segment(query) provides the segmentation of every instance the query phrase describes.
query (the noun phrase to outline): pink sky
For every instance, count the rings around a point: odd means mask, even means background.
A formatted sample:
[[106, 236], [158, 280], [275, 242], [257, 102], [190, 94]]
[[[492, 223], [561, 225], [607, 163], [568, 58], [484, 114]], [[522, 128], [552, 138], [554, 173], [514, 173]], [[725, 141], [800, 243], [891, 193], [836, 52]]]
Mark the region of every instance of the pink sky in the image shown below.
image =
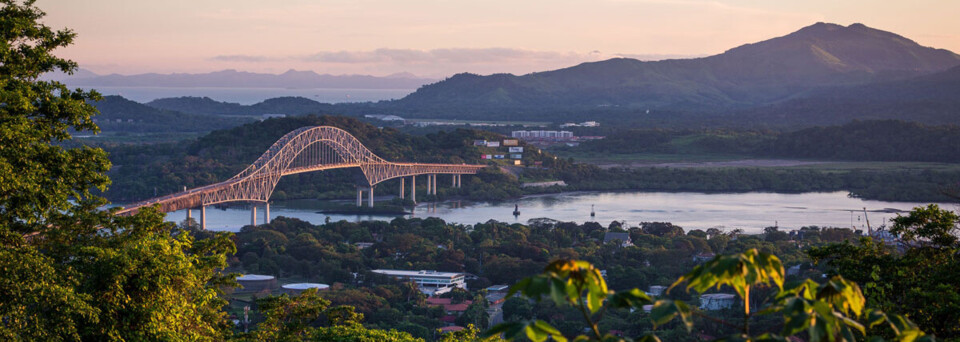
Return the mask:
[[46, 23], [55, 28], [68, 27], [79, 33], [75, 45], [58, 52], [80, 63], [81, 67], [98, 73], [203, 72], [226, 69], [278, 73], [291, 69], [312, 70], [319, 73], [385, 75], [398, 72], [410, 72], [420, 76], [441, 77], [464, 71], [484, 74], [506, 72], [519, 74], [554, 69], [619, 56], [647, 59], [717, 54], [735, 46], [784, 35], [819, 21], [848, 25], [856, 22], [900, 34], [927, 46], [960, 51], [960, 1], [926, 0], [900, 1], [876, 0], [816, 0], [794, 1], [747, 0], [521, 0], [486, 0], [480, 1], [432, 0], [377, 1], [371, 0], [188, 0], [141, 1], [137, 0], [39, 0], [36, 5], [47, 12]]

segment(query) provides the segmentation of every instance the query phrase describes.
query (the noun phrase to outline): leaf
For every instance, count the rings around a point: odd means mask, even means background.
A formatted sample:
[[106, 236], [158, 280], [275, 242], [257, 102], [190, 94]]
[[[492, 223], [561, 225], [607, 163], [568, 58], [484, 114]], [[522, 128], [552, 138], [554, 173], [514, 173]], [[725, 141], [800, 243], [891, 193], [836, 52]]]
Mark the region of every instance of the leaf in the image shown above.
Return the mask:
[[653, 299], [644, 292], [636, 288], [633, 289], [617, 292], [608, 298], [608, 305], [614, 308], [642, 308], [643, 305], [647, 305], [653, 303]]
[[691, 316], [692, 316], [692, 312], [689, 306], [684, 301], [664, 300], [658, 300], [655, 303], [651, 311], [651, 317], [656, 327], [667, 323], [675, 317], [679, 316], [688, 332], [692, 331], [693, 324]]

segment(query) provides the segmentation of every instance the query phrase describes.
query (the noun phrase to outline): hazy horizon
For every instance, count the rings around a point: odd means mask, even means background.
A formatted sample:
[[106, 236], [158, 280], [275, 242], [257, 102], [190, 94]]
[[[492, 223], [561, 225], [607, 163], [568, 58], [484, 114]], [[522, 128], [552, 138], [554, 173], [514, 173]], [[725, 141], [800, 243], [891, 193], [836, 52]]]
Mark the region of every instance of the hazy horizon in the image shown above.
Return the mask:
[[925, 46], [960, 51], [960, 24], [952, 16], [960, 11], [960, 2], [917, 1], [909, 3], [859, 0], [840, 3], [823, 0], [789, 3], [748, 0], [664, 0], [536, 1], [518, 3], [496, 0], [474, 3], [427, 0], [400, 2], [378, 1], [323, 1], [293, 0], [280, 3], [243, 0], [137, 2], [110, 0], [91, 2], [40, 0], [37, 5], [48, 13], [43, 22], [55, 28], [70, 28], [78, 34], [75, 44], [58, 53], [79, 63], [81, 68], [100, 74], [179, 73], [202, 73], [227, 69], [276, 74], [292, 69], [313, 71], [322, 74], [358, 74], [382, 76], [406, 71], [420, 77], [441, 78], [460, 72], [525, 74], [616, 57], [629, 57], [650, 60], [714, 55], [737, 46], [781, 36], [820, 21], [846, 25], [857, 23], [900, 34]]

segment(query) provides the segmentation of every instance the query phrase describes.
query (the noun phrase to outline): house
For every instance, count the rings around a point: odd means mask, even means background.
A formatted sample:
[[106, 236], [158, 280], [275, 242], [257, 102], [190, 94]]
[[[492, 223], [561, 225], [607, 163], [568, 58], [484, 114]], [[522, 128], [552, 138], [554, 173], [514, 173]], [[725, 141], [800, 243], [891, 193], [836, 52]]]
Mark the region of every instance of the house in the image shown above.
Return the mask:
[[442, 298], [433, 297], [425, 299], [428, 306], [435, 306], [443, 307], [444, 311], [447, 315], [451, 315], [458, 316], [467, 310], [467, 309], [473, 302], [470, 300], [464, 300], [463, 302], [454, 304], [451, 298]]
[[715, 310], [728, 309], [732, 307], [736, 301], [737, 297], [733, 294], [719, 293], [715, 293], [711, 294], [705, 294], [700, 296], [700, 310]]
[[662, 295], [665, 291], [667, 287], [666, 286], [656, 285], [651, 285], [647, 294], [653, 297]]
[[622, 247], [627, 247], [633, 245], [629, 233], [625, 232], [606, 232], [604, 235], [604, 244], [613, 243], [616, 241]]
[[703, 262], [708, 261], [712, 259], [716, 256], [715, 253], [705, 253], [701, 252], [693, 256], [692, 258], [694, 262]]
[[405, 270], [376, 269], [371, 272], [386, 275], [401, 280], [415, 282], [421, 292], [430, 296], [450, 292], [453, 288], [458, 287], [462, 289], [468, 289], [465, 280], [465, 276], [463, 273], [447, 272], [440, 272], [432, 270], [409, 271]]

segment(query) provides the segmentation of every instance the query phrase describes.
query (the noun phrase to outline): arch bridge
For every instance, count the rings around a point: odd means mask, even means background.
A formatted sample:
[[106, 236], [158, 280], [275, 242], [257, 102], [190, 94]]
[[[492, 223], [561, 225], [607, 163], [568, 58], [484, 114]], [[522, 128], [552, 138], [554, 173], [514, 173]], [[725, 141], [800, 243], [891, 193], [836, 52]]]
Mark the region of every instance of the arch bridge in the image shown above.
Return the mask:
[[256, 224], [256, 203], [265, 203], [265, 222], [269, 222], [269, 199], [281, 177], [301, 173], [343, 168], [361, 168], [367, 187], [357, 186], [357, 205], [362, 206], [364, 190], [369, 192], [368, 203], [372, 208], [374, 186], [387, 180], [401, 178], [400, 197], [404, 198], [406, 177], [411, 177], [410, 198], [416, 203], [416, 176], [427, 175], [427, 194], [437, 194], [437, 174], [451, 174], [453, 187], [460, 187], [462, 174], [475, 174], [486, 165], [414, 163], [401, 163], [387, 161], [373, 153], [356, 138], [344, 130], [329, 126], [316, 126], [297, 129], [283, 136], [248, 167], [235, 176], [225, 181], [135, 203], [120, 210], [119, 215], [130, 215], [147, 206], [159, 205], [161, 211], [166, 212], [187, 209], [187, 218], [191, 216], [191, 209], [200, 208], [201, 228], [206, 226], [205, 206], [229, 202], [252, 202], [251, 224]]

